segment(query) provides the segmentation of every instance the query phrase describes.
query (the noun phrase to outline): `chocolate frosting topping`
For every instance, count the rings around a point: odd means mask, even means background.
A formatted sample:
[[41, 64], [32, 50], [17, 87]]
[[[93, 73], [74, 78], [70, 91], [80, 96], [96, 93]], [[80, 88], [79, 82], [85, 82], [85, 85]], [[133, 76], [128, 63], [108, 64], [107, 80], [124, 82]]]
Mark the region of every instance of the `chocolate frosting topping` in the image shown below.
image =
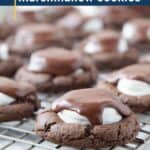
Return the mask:
[[87, 117], [92, 124], [102, 124], [102, 117], [103, 109], [106, 107], [111, 107], [116, 109], [121, 115], [125, 117], [129, 115], [130, 115], [131, 112], [129, 108], [120, 102], [119, 101], [113, 94], [107, 91], [94, 88], [96, 89], [90, 89], [76, 90], [69, 92], [55, 101], [53, 107], [53, 111], [57, 112], [56, 113], [60, 112], [65, 109], [74, 111], [82, 115]]
[[4, 77], [0, 77], [0, 92], [1, 92], [10, 96], [13, 97], [17, 98], [18, 97], [24, 97], [29, 95], [30, 94], [35, 92], [35, 88], [31, 85], [26, 83], [20, 83], [10, 79]]
[[[44, 73], [48, 73], [54, 75], [66, 75], [73, 72], [75, 69], [79, 68], [82, 64], [81, 58], [79, 53], [73, 52], [69, 52], [71, 51], [61, 48], [49, 48], [51, 49], [47, 49], [36, 52], [33, 54], [32, 55], [30, 63], [33, 62], [31, 63], [36, 63], [37, 59], [39, 59], [43, 60], [44, 63], [42, 64], [41, 62], [40, 66], [41, 65], [37, 72]], [[34, 58], [36, 58], [36, 61], [34, 62]], [[30, 70], [32, 71], [32, 67]]]
[[150, 64], [135, 64], [137, 65], [132, 65], [124, 68], [109, 75], [107, 79], [108, 82], [116, 83], [119, 80], [124, 78], [131, 79], [140, 80], [146, 82], [150, 84]]

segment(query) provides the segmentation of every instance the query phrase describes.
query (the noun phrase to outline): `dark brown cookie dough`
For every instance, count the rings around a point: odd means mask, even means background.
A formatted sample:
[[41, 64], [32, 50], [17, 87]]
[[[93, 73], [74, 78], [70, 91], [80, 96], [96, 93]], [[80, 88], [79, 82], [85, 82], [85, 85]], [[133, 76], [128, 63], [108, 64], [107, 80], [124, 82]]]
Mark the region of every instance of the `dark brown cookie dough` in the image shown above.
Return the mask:
[[0, 43], [0, 76], [9, 76], [9, 77], [14, 75], [18, 68], [20, 68], [23, 64], [24, 60], [17, 56], [13, 55], [10, 54], [8, 45], [7, 44], [3, 42], [4, 43]]
[[[138, 112], [142, 112], [149, 111], [150, 109], [150, 64], [139, 64], [135, 65], [132, 65], [124, 68], [118, 71], [116, 71], [112, 73], [105, 78], [105, 81], [99, 82], [100, 83], [96, 86], [99, 88], [105, 89], [109, 91], [111, 91], [119, 97], [122, 102], [130, 107], [133, 111]], [[122, 86], [121, 83], [121, 82], [123, 82]], [[141, 84], [142, 81], [142, 86]]]
[[127, 40], [130, 46], [139, 49], [140, 52], [146, 51], [150, 52], [150, 45], [149, 47], [150, 43], [150, 19], [140, 18], [139, 19], [135, 19], [130, 21], [125, 24], [124, 24], [122, 32], [122, 37]]
[[95, 63], [98, 69], [114, 69], [122, 67], [136, 62], [138, 58], [138, 53], [136, 49], [130, 48], [129, 48], [127, 43], [125, 40], [121, 39], [121, 37], [119, 33], [113, 30], [104, 30], [96, 34], [92, 35], [76, 46], [75, 49], [76, 50], [91, 58]]
[[36, 92], [34, 87], [32, 85], [25, 83], [17, 82], [7, 78], [1, 77], [0, 78], [0, 100], [1, 98], [0, 107], [0, 122], [7, 121], [13, 121], [20, 120], [26, 118], [32, 117], [34, 113], [39, 107], [39, 103], [37, 100], [37, 98], [35, 92]]
[[67, 51], [66, 49], [60, 48], [53, 48], [55, 47], [43, 50], [33, 53], [31, 57], [30, 61], [28, 65], [21, 68], [17, 73], [15, 77], [17, 81], [23, 81], [31, 83], [36, 86], [36, 87], [39, 91], [56, 92], [64, 91], [77, 88], [82, 88], [87, 87], [91, 85], [95, 82], [97, 77], [97, 73], [96, 69], [94, 65], [89, 59], [83, 58], [82, 57], [79, 53]]
[[[130, 110], [130, 109], [118, 101], [116, 97], [110, 93], [106, 91], [98, 89], [85, 89], [83, 90], [78, 90], [69, 92], [55, 101], [51, 110], [46, 110], [38, 115], [37, 120], [36, 126], [36, 130], [37, 134], [41, 136], [45, 139], [54, 142], [58, 144], [65, 145], [82, 148], [99, 148], [120, 145], [128, 143], [134, 139], [139, 129], [139, 125], [135, 116]], [[75, 118], [77, 117], [71, 119], [76, 119], [80, 123], [68, 123], [61, 118], [59, 114], [64, 110], [69, 110], [76, 113], [80, 115], [86, 116], [88, 120], [90, 120], [91, 125], [86, 125], [82, 124], [82, 120]], [[102, 124], [102, 121], [107, 118], [103, 118], [102, 115], [106, 107], [110, 107], [116, 110], [123, 117], [120, 121], [113, 123], [106, 124]], [[113, 117], [112, 113], [109, 117]]]
[[34, 52], [42, 48], [45, 48], [49, 46], [59, 46], [64, 47], [68, 45], [66, 41], [65, 42], [64, 32], [60, 29], [59, 29], [52, 25], [44, 23], [38, 24], [33, 23], [35, 24], [31, 24], [25, 25], [20, 27], [14, 36], [9, 38], [8, 40], [8, 44], [10, 48], [10, 52], [13, 54], [14, 54], [25, 57], [30, 56], [32, 52]]

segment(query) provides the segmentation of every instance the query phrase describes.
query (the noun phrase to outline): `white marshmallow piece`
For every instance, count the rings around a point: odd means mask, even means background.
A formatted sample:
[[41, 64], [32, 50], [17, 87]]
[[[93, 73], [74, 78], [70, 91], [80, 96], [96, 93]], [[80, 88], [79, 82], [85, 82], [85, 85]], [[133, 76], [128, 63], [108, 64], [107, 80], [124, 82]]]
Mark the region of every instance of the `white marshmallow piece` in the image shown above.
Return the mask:
[[86, 23], [85, 24], [83, 27], [83, 30], [86, 32], [97, 32], [101, 30], [103, 26], [102, 22], [98, 19], [92, 19], [90, 20]]
[[131, 24], [127, 23], [124, 27], [122, 33], [122, 37], [126, 39], [127, 40], [132, 40], [136, 32], [136, 31], [135, 27]]
[[104, 108], [102, 115], [102, 124], [104, 125], [108, 124], [112, 124], [120, 121], [121, 119], [122, 121], [122, 116], [113, 108], [109, 107], [105, 107], [107, 108]]
[[122, 53], [126, 52], [128, 49], [128, 43], [125, 39], [121, 39], [119, 42], [118, 47], [119, 52]]
[[31, 71], [41, 71], [41, 70], [46, 64], [45, 59], [41, 57], [35, 56], [31, 56], [30, 61], [28, 66], [28, 70]]
[[121, 79], [118, 83], [117, 88], [121, 93], [131, 96], [143, 96], [150, 95], [150, 84], [147, 83], [142, 81], [136, 80], [125, 79]]
[[15, 98], [9, 96], [3, 93], [0, 93], [0, 106], [3, 106], [8, 105], [15, 101]]
[[0, 59], [3, 60], [7, 60], [9, 56], [9, 50], [8, 45], [4, 43], [0, 43]]
[[102, 50], [101, 49], [100, 45], [98, 45], [93, 42], [89, 42], [85, 45], [84, 49], [84, 53], [85, 52], [88, 54], [93, 54], [98, 52]]
[[79, 114], [74, 111], [68, 110], [64, 110], [60, 112], [59, 111], [58, 115], [64, 122], [68, 123], [72, 123], [84, 125], [90, 125], [91, 124], [87, 118], [86, 117]]

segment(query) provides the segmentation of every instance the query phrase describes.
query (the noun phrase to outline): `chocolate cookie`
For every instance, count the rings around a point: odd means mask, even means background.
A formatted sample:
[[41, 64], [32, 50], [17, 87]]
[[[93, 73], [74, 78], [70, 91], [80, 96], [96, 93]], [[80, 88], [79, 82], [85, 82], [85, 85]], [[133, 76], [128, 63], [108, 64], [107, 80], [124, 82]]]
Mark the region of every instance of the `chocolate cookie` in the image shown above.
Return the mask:
[[120, 145], [128, 143], [134, 139], [139, 129], [139, 125], [135, 116], [130, 110], [127, 106], [118, 101], [118, 98], [111, 93], [107, 91], [93, 88], [94, 89], [89, 89], [77, 90], [69, 92], [64, 95], [56, 100], [53, 104], [51, 110], [47, 110], [38, 115], [37, 120], [36, 126], [36, 130], [37, 134], [43, 137], [44, 139], [49, 140], [58, 144], [65, 145], [82, 148], [99, 148]]
[[134, 9], [131, 7], [113, 6], [103, 6], [99, 8], [99, 15], [100, 17], [103, 21], [106, 27], [118, 29], [121, 29], [122, 26], [125, 22], [134, 18], [138, 18], [142, 16], [143, 16], [141, 12], [141, 11]]
[[91, 85], [96, 81], [97, 73], [97, 72], [93, 63], [87, 59], [82, 58], [78, 53], [69, 51], [65, 49], [61, 48], [57, 48], [53, 47], [54, 48], [50, 48], [33, 53], [30, 59], [30, 61], [28, 65], [21, 68], [17, 73], [15, 77], [17, 81], [23, 81], [31, 83], [36, 86], [37, 90], [41, 91], [56, 92], [64, 91], [77, 88], [82, 88], [87, 87]]
[[103, 24], [101, 20], [98, 16], [87, 16], [82, 13], [78, 11], [70, 13], [57, 21], [56, 24], [58, 26], [64, 30], [66, 30], [66, 33], [67, 35], [69, 41], [71, 37], [72, 40], [79, 40], [93, 33], [95, 33], [103, 29]]
[[13, 121], [20, 120], [22, 119], [31, 117], [36, 110], [38, 109], [39, 105], [35, 92], [35, 88], [31, 85], [26, 83], [17, 82], [7, 78], [1, 77], [0, 78], [0, 117], [0, 122], [7, 121]]
[[150, 43], [150, 19], [145, 19], [141, 18], [139, 19], [135, 19], [128, 22], [124, 25], [122, 32], [122, 37], [127, 40], [130, 46], [138, 48], [141, 52], [145, 51], [149, 51], [150, 53], [150, 45], [149, 47]]
[[16, 34], [8, 39], [8, 43], [12, 54], [16, 54], [24, 57], [29, 56], [32, 52], [36, 51], [41, 48], [45, 48], [49, 46], [62, 46], [67, 47], [63, 32], [63, 31], [49, 24], [45, 24], [44, 23], [40, 24], [31, 24], [25, 25], [19, 28]]
[[149, 111], [150, 109], [150, 64], [135, 64], [137, 65], [132, 65], [124, 68], [118, 71], [116, 71], [109, 75], [108, 76], [108, 77], [104, 79], [107, 81], [101, 82], [99, 83], [97, 87], [111, 91], [112, 91], [118, 96], [123, 103], [127, 105], [136, 112], [140, 112]]
[[3, 42], [4, 43], [0, 43], [0, 76], [9, 76], [9, 77], [14, 75], [14, 74], [17, 70], [19, 68], [22, 66], [24, 61], [20, 57], [13, 55], [10, 54], [8, 45], [7, 44]]
[[76, 46], [75, 49], [76, 50], [91, 58], [99, 69], [114, 69], [122, 67], [136, 62], [138, 58], [138, 53], [136, 49], [130, 48], [129, 48], [127, 43], [126, 40], [123, 40], [118, 32], [117, 32], [113, 30], [104, 30], [96, 34], [92, 35]]

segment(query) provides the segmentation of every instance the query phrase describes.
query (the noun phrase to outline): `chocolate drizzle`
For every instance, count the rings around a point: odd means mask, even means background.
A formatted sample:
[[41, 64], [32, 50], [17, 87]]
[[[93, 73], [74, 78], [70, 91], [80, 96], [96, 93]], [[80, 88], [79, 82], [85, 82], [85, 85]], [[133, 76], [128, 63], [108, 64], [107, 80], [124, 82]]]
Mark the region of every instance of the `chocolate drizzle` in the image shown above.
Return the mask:
[[[77, 53], [68, 51], [62, 48], [50, 48], [52, 49], [48, 49], [37, 52], [32, 55], [31, 60], [32, 63], [34, 63], [34, 59], [33, 62], [32, 62], [32, 58], [41, 59], [44, 61], [43, 65], [42, 64], [39, 65], [42, 65], [38, 70], [39, 71], [34, 71], [34, 68], [33, 70], [34, 72], [47, 73], [54, 75], [66, 75], [73, 72], [75, 69], [79, 68], [82, 64], [81, 58], [79, 54]], [[32, 71], [32, 67], [30, 70]]]
[[33, 93], [35, 92], [35, 88], [29, 84], [25, 83], [19, 83], [10, 79], [4, 77], [0, 77], [0, 92], [4, 93], [12, 97], [16, 97], [15, 98], [28, 96], [28, 95]]
[[100, 124], [102, 124], [102, 117], [103, 109], [106, 107], [110, 107], [114, 108], [124, 117], [128, 116], [131, 112], [129, 108], [120, 102], [119, 101], [113, 94], [107, 91], [98, 89], [94, 88], [96, 89], [91, 89], [77, 90], [69, 92], [55, 101], [54, 104], [53, 111], [57, 112], [56, 113], [60, 112], [65, 109], [74, 111], [84, 116], [86, 116], [93, 125]]
[[118, 81], [119, 80], [124, 78], [136, 80], [140, 80], [146, 82], [150, 84], [150, 64], [138, 64], [134, 65], [131, 65], [120, 70], [111, 74], [108, 76], [107, 81], [113, 83], [117, 83]]

